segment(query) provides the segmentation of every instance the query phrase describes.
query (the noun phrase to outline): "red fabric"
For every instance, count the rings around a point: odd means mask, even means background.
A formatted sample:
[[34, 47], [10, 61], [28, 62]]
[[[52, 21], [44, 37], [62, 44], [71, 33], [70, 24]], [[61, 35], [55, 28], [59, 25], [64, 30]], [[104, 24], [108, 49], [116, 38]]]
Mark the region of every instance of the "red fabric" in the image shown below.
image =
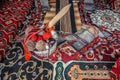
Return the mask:
[[71, 56], [68, 55], [68, 54], [60, 52], [60, 53], [59, 55], [57, 51], [57, 55], [56, 53], [53, 53], [53, 54], [49, 56], [49, 59], [52, 61], [60, 61], [58, 60], [65, 62], [67, 62], [73, 60], [80, 60], [81, 58], [80, 54], [76, 52], [77, 53], [75, 53]]
[[41, 5], [40, 0], [36, 0], [38, 6], [37, 7], [39, 8], [36, 8], [33, 10], [32, 11], [29, 17], [28, 16], [28, 20], [26, 24], [25, 26], [24, 24], [24, 30], [25, 30], [27, 26], [26, 25], [34, 26], [39, 25], [41, 25], [40, 22], [42, 15], [41, 17], [42, 9]]
[[[80, 60], [81, 58], [81, 54], [74, 49], [68, 42], [63, 43], [62, 45], [58, 46], [55, 52], [48, 56], [48, 58], [49, 60], [54, 62], [55, 61], [60, 61], [58, 60], [65, 62], [67, 62], [73, 60]], [[39, 58], [41, 58], [40, 56]]]
[[[72, 50], [71, 46], [72, 48], [71, 44], [72, 44], [77, 41], [67, 42], [65, 42], [63, 43], [58, 46], [57, 45], [56, 51], [52, 54], [48, 56], [48, 59], [52, 61], [63, 60], [61, 61], [67, 62], [71, 60], [76, 60], [91, 61], [115, 61], [119, 56], [120, 49], [120, 45], [118, 44], [118, 40], [117, 36], [119, 36], [120, 34], [119, 34], [120, 32], [114, 31], [116, 32], [110, 32], [114, 34], [112, 34], [108, 37], [96, 37], [93, 41], [89, 43], [79, 50], [75, 50], [74, 47]], [[43, 58], [39, 56], [40, 59], [44, 59]]]
[[32, 55], [30, 52], [29, 54], [25, 54], [25, 58], [28, 62], [29, 61]]
[[17, 0], [14, 0], [10, 1], [6, 1], [2, 6], [0, 10], [0, 56], [1, 54], [3, 59], [3, 55], [4, 57], [6, 51], [8, 50], [8, 46], [11, 45], [13, 39], [15, 38], [16, 34], [16, 33], [22, 22], [25, 18], [25, 17], [29, 11], [32, 7], [33, 3], [33, 0], [19, 0], [21, 1]]
[[[120, 57], [116, 62], [114, 66], [113, 66], [111, 70], [111, 74], [113, 74], [115, 76], [116, 80], [120, 80]], [[110, 77], [114, 79], [114, 77], [112, 76]]]
[[37, 39], [37, 41], [43, 40], [43, 37], [39, 35]]
[[45, 40], [49, 40], [47, 39], [51, 38], [51, 33], [47, 32], [44, 32], [43, 35], [43, 39]]
[[117, 0], [110, 0], [110, 2], [108, 3], [112, 4], [112, 5], [115, 10], [115, 1]]
[[[120, 50], [120, 46], [118, 42], [119, 38], [116, 36], [119, 36], [120, 34], [119, 35], [120, 32], [114, 31], [115, 32], [110, 32], [112, 33], [109, 37], [105, 38], [106, 37], [102, 38], [97, 38], [82, 49], [81, 48], [80, 53], [84, 53], [82, 54], [86, 55], [80, 58], [85, 61], [87, 60], [88, 61], [92, 61], [96, 60], [101, 61], [116, 61], [116, 60], [120, 55], [119, 54]], [[91, 56], [90, 48], [91, 49], [93, 53]], [[94, 46], [99, 45], [96, 47]], [[89, 53], [86, 53], [87, 52]]]
[[37, 35], [35, 35], [31, 37], [32, 42], [33, 41], [37, 41]]

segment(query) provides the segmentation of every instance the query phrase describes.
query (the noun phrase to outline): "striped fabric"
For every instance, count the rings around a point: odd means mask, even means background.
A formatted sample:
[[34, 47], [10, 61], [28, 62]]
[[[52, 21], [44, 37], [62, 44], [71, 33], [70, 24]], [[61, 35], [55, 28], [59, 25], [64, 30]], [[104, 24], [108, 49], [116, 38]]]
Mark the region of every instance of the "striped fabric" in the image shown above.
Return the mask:
[[43, 21], [44, 24], [49, 22], [56, 14], [56, 3], [50, 3], [50, 7], [51, 7], [50, 11], [47, 12], [44, 18], [44, 23]]
[[78, 6], [79, 1], [74, 1], [66, 0], [62, 0], [60, 1], [58, 0], [59, 3], [59, 4], [56, 2], [50, 2], [50, 9], [51, 7], [50, 11], [47, 12], [44, 18], [43, 24], [44, 22], [44, 24], [49, 22], [56, 14], [57, 13], [65, 6], [70, 3], [71, 4], [72, 4], [70, 9], [69, 12], [68, 12], [60, 19], [60, 23], [57, 23], [56, 27], [57, 29], [58, 30], [71, 33], [75, 33], [75, 32], [80, 30], [81, 28], [82, 23], [81, 22], [80, 15], [79, 11]]
[[78, 2], [74, 2], [73, 4], [74, 8], [74, 14], [76, 27], [76, 29], [78, 32], [81, 28], [82, 23], [81, 22], [80, 15], [78, 7]]

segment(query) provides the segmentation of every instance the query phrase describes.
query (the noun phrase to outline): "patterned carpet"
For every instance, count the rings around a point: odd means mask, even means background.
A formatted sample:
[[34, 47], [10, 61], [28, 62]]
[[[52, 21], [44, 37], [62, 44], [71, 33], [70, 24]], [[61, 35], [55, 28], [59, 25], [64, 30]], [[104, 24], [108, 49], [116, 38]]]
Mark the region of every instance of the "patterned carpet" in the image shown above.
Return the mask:
[[38, 57], [32, 56], [32, 57], [30, 61], [26, 61], [24, 58], [23, 53], [24, 53], [22, 45], [20, 42], [16, 42], [16, 43], [12, 45], [11, 50], [8, 52], [4, 61], [5, 65], [5, 67], [2, 71], [1, 80], [94, 80], [92, 79], [101, 80], [110, 80], [109, 72], [111, 68], [114, 63], [114, 62], [103, 61], [97, 62], [99, 61], [92, 61], [88, 62], [84, 61], [70, 61], [66, 63], [62, 62], [63, 61], [52, 62], [48, 60], [43, 60], [36, 58]]
[[[62, 1], [58, 0], [56, 3], [55, 0], [50, 0], [50, 10], [44, 12], [44, 10], [42, 11], [43, 6], [40, 5], [42, 5], [40, 1], [41, 0], [33, 0], [34, 2], [34, 6], [33, 7], [25, 18], [25, 19], [22, 23], [22, 29], [20, 30], [23, 35], [22, 37], [20, 33], [14, 40], [11, 44], [11, 45], [6, 48], [10, 48], [9, 49], [6, 53], [5, 57], [2, 63], [0, 63], [0, 80], [120, 80], [120, 46], [120, 37], [119, 18], [120, 20], [119, 13], [119, 7], [118, 9], [119, 4], [113, 5], [113, 3], [108, 0], [64, 0], [67, 2]], [[51, 53], [50, 49], [46, 54], [42, 53], [35, 53], [37, 50], [30, 47], [34, 51], [30, 50], [33, 54], [29, 61], [26, 61], [25, 58], [24, 54], [25, 52], [24, 48], [23, 41], [25, 35], [25, 31], [27, 27], [36, 26], [40, 28], [45, 26], [41, 26], [44, 22], [44, 24], [48, 22], [60, 11], [61, 7], [62, 7], [68, 4], [69, 3], [71, 3], [70, 14], [65, 15], [56, 25], [56, 29], [58, 33], [58, 39], [56, 40], [54, 38], [50, 38], [50, 43], [49, 41], [50, 46], [53, 46], [56, 41], [58, 43], [55, 46], [55, 50]], [[28, 29], [28, 36], [29, 36], [38, 29], [34, 28], [36, 29], [31, 30], [31, 33]], [[33, 43], [26, 44], [31, 46], [33, 46], [37, 44], [37, 43], [33, 41]], [[106, 13], [107, 11], [111, 13], [107, 15]], [[107, 23], [112, 23], [111, 25], [105, 24]], [[100, 17], [100, 21], [96, 22], [94, 21], [99, 20]], [[64, 21], [64, 25], [60, 22]], [[116, 0], [115, 3], [120, 1]], [[116, 26], [115, 24], [116, 20], [117, 22]], [[65, 26], [68, 25], [71, 24], [70, 26]], [[68, 27], [72, 29], [67, 29]], [[104, 20], [104, 23], [101, 21]], [[105, 13], [107, 16], [106, 16], [104, 15]], [[41, 39], [40, 35], [39, 38]], [[110, 0], [113, 1], [115, 0]], [[43, 33], [38, 33], [41, 34]], [[40, 46], [43, 47], [45, 46]]]
[[12, 43], [12, 42], [14, 39], [17, 33], [18, 35], [19, 33], [19, 31], [21, 28], [22, 21], [24, 21], [26, 17], [29, 12], [29, 10], [31, 10], [33, 2], [33, 0], [29, 1], [30, 0], [22, 1], [8, 1], [4, 0], [4, 1], [2, 0], [1, 3], [3, 5], [0, 5], [0, 54], [1, 52], [0, 57], [1, 55], [0, 60], [1, 62], [1, 56], [3, 59], [3, 55], [4, 56], [6, 51], [7, 51], [9, 47]]

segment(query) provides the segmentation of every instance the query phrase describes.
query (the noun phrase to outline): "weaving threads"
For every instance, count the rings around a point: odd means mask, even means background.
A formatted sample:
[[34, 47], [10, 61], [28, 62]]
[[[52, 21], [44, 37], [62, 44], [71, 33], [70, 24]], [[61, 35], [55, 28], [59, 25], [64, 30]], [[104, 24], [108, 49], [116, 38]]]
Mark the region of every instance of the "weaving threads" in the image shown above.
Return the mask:
[[41, 40], [37, 42], [35, 46], [36, 49], [40, 51], [44, 51], [46, 48], [45, 49], [46, 45], [46, 42], [42, 40]]
[[36, 43], [33, 41], [31, 40], [30, 39], [26, 45], [29, 51], [33, 51], [35, 48]]

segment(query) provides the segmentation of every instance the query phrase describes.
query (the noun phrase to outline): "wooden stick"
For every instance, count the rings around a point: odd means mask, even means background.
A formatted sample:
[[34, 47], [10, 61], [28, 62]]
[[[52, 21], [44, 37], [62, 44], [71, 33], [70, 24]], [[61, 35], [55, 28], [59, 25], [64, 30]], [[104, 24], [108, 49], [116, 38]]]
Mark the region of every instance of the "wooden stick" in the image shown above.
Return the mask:
[[55, 25], [57, 22], [58, 21], [67, 13], [70, 8], [71, 4], [69, 4], [63, 8], [53, 19], [49, 22], [48, 27], [49, 28]]

